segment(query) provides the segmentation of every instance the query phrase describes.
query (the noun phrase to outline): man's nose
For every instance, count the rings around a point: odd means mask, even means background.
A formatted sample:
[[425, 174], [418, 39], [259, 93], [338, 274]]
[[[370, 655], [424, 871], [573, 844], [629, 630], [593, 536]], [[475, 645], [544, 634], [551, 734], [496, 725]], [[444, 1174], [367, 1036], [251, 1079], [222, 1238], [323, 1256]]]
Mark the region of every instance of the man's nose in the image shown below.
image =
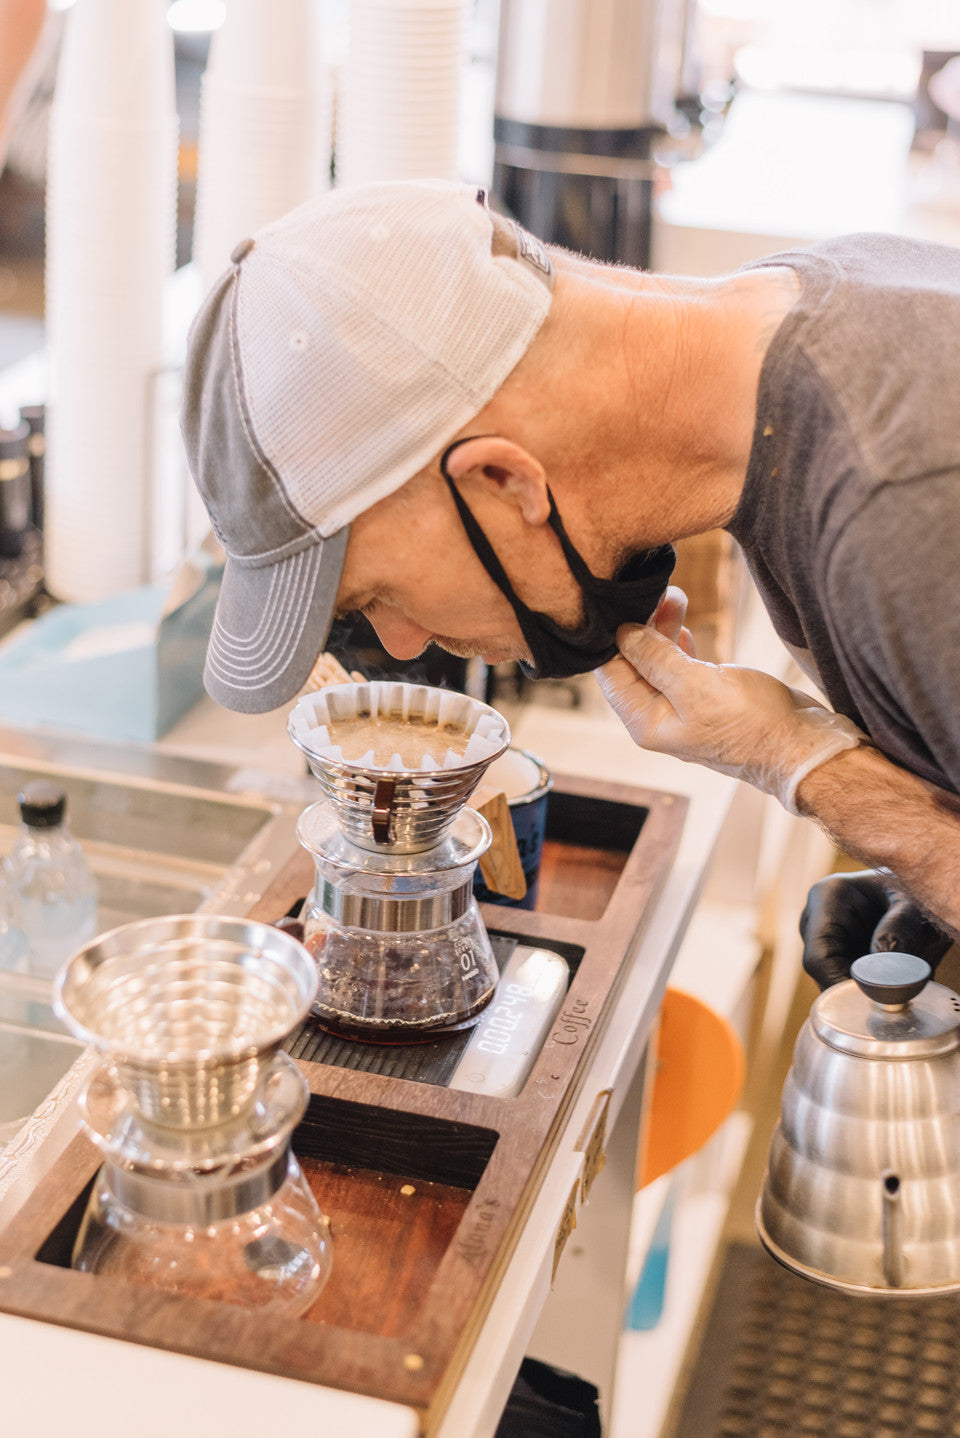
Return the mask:
[[398, 610], [390, 606], [378, 604], [368, 617], [385, 649], [397, 660], [408, 660], [420, 655], [433, 637], [432, 632], [415, 623]]

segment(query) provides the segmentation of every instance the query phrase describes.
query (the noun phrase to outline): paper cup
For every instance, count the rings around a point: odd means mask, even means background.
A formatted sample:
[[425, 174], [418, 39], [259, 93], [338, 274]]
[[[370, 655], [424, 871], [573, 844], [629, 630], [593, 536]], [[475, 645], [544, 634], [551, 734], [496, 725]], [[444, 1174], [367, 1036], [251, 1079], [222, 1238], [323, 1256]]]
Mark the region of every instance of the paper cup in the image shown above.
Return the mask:
[[520, 859], [527, 885], [527, 894], [520, 901], [487, 890], [478, 867], [474, 880], [474, 894], [479, 901], [533, 910], [536, 906], [549, 796], [554, 781], [542, 760], [529, 751], [511, 747], [490, 765], [484, 778], [484, 785], [503, 790], [506, 795]]

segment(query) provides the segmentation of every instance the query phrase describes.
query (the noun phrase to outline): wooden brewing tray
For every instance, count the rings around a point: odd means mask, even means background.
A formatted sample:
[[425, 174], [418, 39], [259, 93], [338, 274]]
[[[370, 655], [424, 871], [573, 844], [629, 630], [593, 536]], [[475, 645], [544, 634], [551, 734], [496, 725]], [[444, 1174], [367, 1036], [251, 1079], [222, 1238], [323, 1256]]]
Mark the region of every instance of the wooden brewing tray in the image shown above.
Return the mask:
[[[312, 1092], [307, 1113], [294, 1135], [294, 1149], [331, 1227], [335, 1255], [332, 1276], [310, 1313], [298, 1320], [270, 1318], [223, 1302], [180, 1299], [68, 1268], [71, 1249], [100, 1156], [81, 1132], [51, 1164], [22, 1208], [0, 1235], [0, 1310], [149, 1345], [376, 1396], [418, 1409], [426, 1433], [436, 1428], [496, 1290], [583, 1081], [589, 1054], [608, 1020], [631, 951], [678, 843], [687, 800], [656, 791], [558, 777], [551, 796], [537, 910], [482, 905], [487, 927], [560, 952], [570, 963], [571, 981], [562, 1009], [519, 1095], [506, 1099], [451, 1090], [441, 1085], [298, 1059]], [[249, 915], [270, 922], [284, 915], [313, 882], [312, 859], [298, 850]], [[592, 1133], [584, 1136], [584, 1191], [603, 1161], [605, 1107], [600, 1104]], [[554, 1250], [558, 1259], [567, 1235], [562, 1224]]]

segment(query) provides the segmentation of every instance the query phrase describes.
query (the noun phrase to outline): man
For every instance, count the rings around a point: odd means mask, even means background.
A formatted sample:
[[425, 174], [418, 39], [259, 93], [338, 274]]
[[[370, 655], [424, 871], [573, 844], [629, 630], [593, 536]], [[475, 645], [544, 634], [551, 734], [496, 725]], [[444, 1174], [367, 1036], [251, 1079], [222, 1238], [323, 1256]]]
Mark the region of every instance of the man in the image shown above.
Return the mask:
[[[306, 677], [334, 613], [362, 609], [396, 658], [411, 658], [433, 641], [458, 654], [526, 661], [539, 676], [598, 670], [602, 690], [638, 743], [739, 776], [817, 820], [851, 852], [888, 870], [943, 926], [960, 933], [960, 616], [953, 601], [960, 441], [953, 377], [960, 371], [960, 251], [868, 235], [765, 261], [719, 281], [681, 281], [603, 266], [551, 250], [490, 210], [484, 195], [460, 186], [395, 184], [331, 193], [242, 244], [195, 321], [188, 364], [183, 427], [192, 469], [229, 557], [206, 670], [207, 689], [230, 708], [266, 709], [291, 700]], [[667, 590], [672, 540], [724, 525], [739, 539], [777, 629], [835, 706], [826, 710], [765, 674], [700, 663], [691, 655], [682, 593]], [[891, 907], [890, 882], [874, 876], [870, 931]], [[844, 967], [828, 944], [817, 978], [830, 982]], [[835, 920], [833, 898], [813, 925], [817, 942]]]

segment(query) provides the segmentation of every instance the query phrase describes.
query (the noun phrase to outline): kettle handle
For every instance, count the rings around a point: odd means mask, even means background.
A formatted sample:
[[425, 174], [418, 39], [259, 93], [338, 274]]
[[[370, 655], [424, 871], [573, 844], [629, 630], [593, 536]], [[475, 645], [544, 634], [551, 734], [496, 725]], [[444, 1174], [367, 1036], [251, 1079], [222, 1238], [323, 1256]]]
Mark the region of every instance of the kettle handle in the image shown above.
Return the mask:
[[888, 1006], [902, 1007], [921, 992], [932, 975], [932, 967], [923, 959], [911, 954], [891, 951], [869, 954], [858, 958], [851, 967], [850, 973], [863, 993], [876, 1002]]

